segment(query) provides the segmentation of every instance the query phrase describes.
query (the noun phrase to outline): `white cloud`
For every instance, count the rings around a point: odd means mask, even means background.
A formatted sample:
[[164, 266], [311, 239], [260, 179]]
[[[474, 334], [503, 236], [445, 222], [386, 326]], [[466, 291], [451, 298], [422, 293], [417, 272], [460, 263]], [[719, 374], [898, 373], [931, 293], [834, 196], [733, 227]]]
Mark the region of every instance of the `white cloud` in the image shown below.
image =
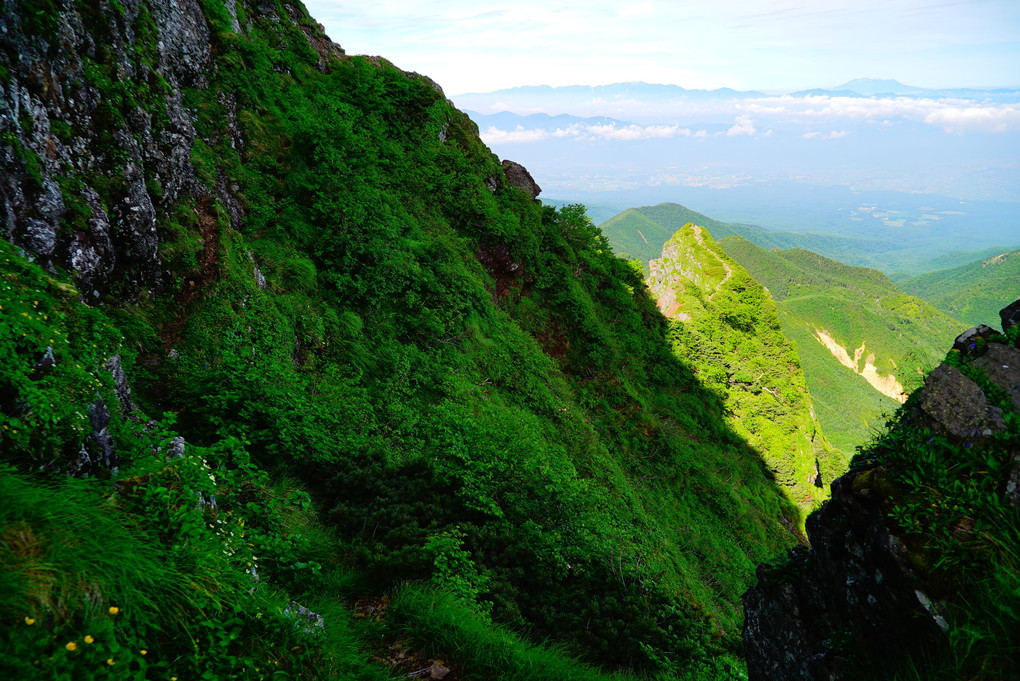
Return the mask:
[[950, 106], [930, 112], [925, 118], [923, 122], [934, 125], [942, 125], [947, 132], [956, 132], [970, 128], [975, 128], [997, 133], [1001, 133], [1020, 129], [1020, 105], [1012, 105], [997, 107], [962, 107]]
[[742, 110], [761, 116], [772, 116], [780, 118], [792, 118], [875, 121], [887, 127], [895, 120], [908, 120], [940, 126], [951, 132], [970, 130], [998, 133], [1020, 130], [1020, 104], [1014, 103], [999, 104], [947, 98], [943, 99], [899, 97], [893, 98], [869, 98], [821, 96], [794, 97], [788, 96], [764, 98], [736, 105]]
[[615, 123], [601, 124], [584, 124], [578, 123], [554, 130], [526, 129], [519, 125], [513, 130], [504, 130], [491, 126], [479, 134], [488, 145], [537, 142], [552, 138], [557, 139], [571, 138], [582, 141], [608, 140], [613, 141], [629, 141], [683, 137], [704, 137], [708, 134], [704, 130], [693, 131], [689, 128], [683, 128], [678, 125], [657, 125], [641, 126], [636, 124], [619, 125]]
[[848, 135], [848, 131], [842, 130], [844, 131], [833, 131], [824, 134], [817, 131], [813, 131], [803, 134], [801, 138], [808, 139], [837, 139]]
[[549, 136], [549, 132], [542, 130], [526, 130], [519, 125], [515, 130], [509, 131], [500, 130], [494, 126], [490, 126], [487, 130], [480, 132], [480, 136], [486, 144], [490, 145], [535, 142], [544, 140]]
[[600, 124], [583, 127], [585, 134], [596, 139], [607, 139], [628, 141], [633, 140], [661, 138], [670, 138], [678, 136], [691, 136], [691, 129], [681, 128], [677, 125], [662, 125], [640, 126], [633, 124], [619, 128], [614, 124]]
[[738, 116], [736, 119], [735, 124], [724, 133], [728, 136], [753, 135], [757, 132], [753, 122], [748, 116]]

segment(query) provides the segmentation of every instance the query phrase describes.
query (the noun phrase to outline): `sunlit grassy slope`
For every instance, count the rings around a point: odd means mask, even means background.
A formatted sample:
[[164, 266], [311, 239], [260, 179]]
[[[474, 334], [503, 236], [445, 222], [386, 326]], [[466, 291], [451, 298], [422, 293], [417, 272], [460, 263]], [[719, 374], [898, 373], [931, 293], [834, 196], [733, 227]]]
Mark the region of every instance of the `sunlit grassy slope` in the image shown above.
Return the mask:
[[988, 324], [993, 326], [998, 318], [998, 312], [1005, 304], [1020, 297], [1020, 251], [1007, 251], [961, 266], [911, 277], [897, 281], [897, 286], [906, 292], [924, 299], [935, 307], [969, 325]]
[[796, 350], [782, 333], [775, 303], [761, 285], [715, 243], [706, 229], [689, 223], [667, 240], [660, 258], [652, 261], [648, 283], [662, 310], [671, 318], [670, 335], [675, 353], [693, 366], [703, 383], [725, 398], [727, 422], [759, 450], [790, 498], [807, 513], [827, 496], [829, 483], [845, 469], [848, 457], [832, 448], [817, 422]]
[[[770, 292], [778, 307], [783, 332], [795, 342], [821, 423], [835, 446], [850, 452], [874, 436], [884, 423], [884, 415], [897, 407], [896, 394], [917, 387], [924, 373], [932, 369], [964, 325], [917, 298], [902, 293], [879, 271], [845, 265], [805, 250], [769, 251], [737, 236], [720, 240], [720, 246]], [[822, 341], [826, 335], [844, 350], [853, 368], [843, 365]], [[886, 382], [884, 395], [864, 378], [870, 355], [876, 377]]]

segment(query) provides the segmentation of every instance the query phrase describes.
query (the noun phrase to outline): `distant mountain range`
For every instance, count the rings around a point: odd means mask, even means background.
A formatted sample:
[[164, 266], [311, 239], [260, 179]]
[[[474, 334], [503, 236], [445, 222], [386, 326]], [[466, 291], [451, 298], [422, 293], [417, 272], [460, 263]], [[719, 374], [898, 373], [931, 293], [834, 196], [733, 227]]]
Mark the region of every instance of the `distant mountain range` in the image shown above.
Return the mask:
[[720, 88], [712, 90], [696, 89], [687, 89], [677, 85], [663, 84], [654, 84], [637, 81], [594, 86], [582, 85], [558, 86], [539, 85], [535, 86], [522, 86], [485, 93], [468, 93], [457, 95], [458, 101], [471, 97], [510, 94], [532, 96], [553, 96], [559, 99], [567, 99], [581, 97], [589, 99], [593, 98], [616, 99], [624, 98], [641, 99], [736, 99], [767, 96], [758, 90], [740, 91], [729, 88]]
[[924, 88], [909, 86], [892, 79], [857, 78], [831, 89], [838, 91], [848, 91], [863, 95], [896, 94], [917, 94], [925, 92]]
[[[647, 83], [638, 81], [594, 86], [584, 85], [556, 86], [541, 85], [507, 88], [485, 93], [464, 93], [452, 96], [460, 108], [475, 109], [481, 103], [487, 104], [500, 99], [536, 101], [555, 101], [566, 104], [573, 102], [608, 101], [685, 101], [689, 102], [731, 100], [744, 100], [771, 96], [758, 90], [737, 90], [729, 88], [705, 89], [688, 89], [677, 85]], [[939, 98], [950, 97], [971, 100], [1020, 101], [1020, 88], [924, 88], [907, 85], [891, 79], [858, 78], [830, 88], [820, 87], [784, 93], [796, 97], [824, 95], [858, 97], [924, 97]]]
[[513, 130], [519, 126], [531, 130], [551, 130], [564, 129], [577, 125], [587, 126], [602, 125], [612, 125], [622, 127], [636, 124], [630, 122], [602, 116], [587, 117], [565, 114], [553, 115], [542, 113], [523, 115], [507, 111], [491, 114], [484, 114], [467, 110], [465, 111], [483, 132], [490, 127], [495, 127], [501, 130]]

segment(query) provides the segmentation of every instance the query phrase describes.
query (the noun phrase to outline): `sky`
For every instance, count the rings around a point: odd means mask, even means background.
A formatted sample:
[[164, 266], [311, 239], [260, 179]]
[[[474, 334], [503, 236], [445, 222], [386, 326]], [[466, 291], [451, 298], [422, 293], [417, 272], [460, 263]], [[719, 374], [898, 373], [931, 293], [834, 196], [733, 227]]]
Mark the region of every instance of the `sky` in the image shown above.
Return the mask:
[[1020, 0], [830, 0], [763, 2], [759, 0], [603, 1], [520, 0], [480, 3], [476, 0], [372, 0], [368, 2], [305, 0], [309, 12], [349, 54], [382, 55], [404, 70], [420, 72], [438, 82], [448, 96], [528, 85], [596, 85], [632, 81], [673, 84], [687, 88], [756, 90], [777, 93], [816, 87], [832, 87], [856, 78], [890, 78], [917, 87], [1020, 87]]

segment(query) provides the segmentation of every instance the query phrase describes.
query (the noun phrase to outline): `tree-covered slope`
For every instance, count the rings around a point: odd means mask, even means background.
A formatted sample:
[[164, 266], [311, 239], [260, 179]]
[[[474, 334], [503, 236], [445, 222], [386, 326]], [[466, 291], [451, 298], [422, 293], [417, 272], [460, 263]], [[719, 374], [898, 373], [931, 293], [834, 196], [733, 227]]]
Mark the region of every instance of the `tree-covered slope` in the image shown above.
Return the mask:
[[[67, 1], [5, 5], [0, 60], [4, 278], [0, 296], [0, 409], [5, 515], [0, 516], [2, 656], [19, 675], [90, 674], [106, 665], [145, 674], [253, 678], [277, 666], [293, 677], [374, 675], [366, 660], [410, 629], [468, 676], [497, 674], [466, 651], [482, 649], [477, 642], [425, 636], [445, 615], [430, 604], [459, 598], [459, 616], [512, 638], [501, 626], [562, 647], [559, 679], [581, 674], [569, 655], [609, 667], [719, 678], [735, 672], [741, 621], [739, 599], [757, 564], [796, 541], [797, 509], [785, 499], [757, 452], [723, 420], [724, 403], [670, 350], [669, 327], [641, 282], [578, 207], [546, 209], [509, 180], [470, 122], [431, 81], [377, 58], [344, 56], [296, 3], [126, 0], [105, 3]], [[439, 588], [440, 599], [404, 596], [396, 630], [354, 632], [351, 616], [409, 579]], [[95, 531], [109, 541], [120, 561], [97, 561]], [[327, 615], [324, 631], [291, 600]], [[60, 527], [60, 513], [96, 519]]]
[[803, 248], [834, 258], [856, 262], [863, 261], [867, 254], [884, 251], [892, 247], [891, 243], [875, 239], [844, 237], [822, 234], [773, 231], [750, 225], [720, 222], [678, 204], [668, 202], [650, 206], [629, 209], [600, 224], [600, 228], [619, 255], [629, 259], [639, 259], [645, 267], [649, 260], [659, 257], [662, 244], [685, 225], [691, 222], [707, 229], [718, 239], [730, 236], [740, 236], [764, 248]]
[[995, 254], [991, 257], [953, 268], [910, 277], [897, 282], [897, 286], [908, 293], [922, 298], [945, 313], [967, 324], [976, 325], [995, 319], [1003, 300], [1020, 296], [1020, 250]]
[[652, 261], [648, 285], [664, 314], [670, 318], [670, 339], [676, 354], [692, 366], [703, 383], [723, 398], [727, 408], [726, 421], [761, 453], [790, 498], [807, 513], [827, 496], [828, 484], [846, 468], [847, 457], [829, 444], [816, 420], [796, 349], [782, 334], [776, 307], [767, 292], [738, 264], [728, 257], [701, 226], [689, 224], [677, 231], [663, 247], [662, 258]]
[[769, 251], [736, 236], [720, 240], [719, 245], [769, 291], [777, 305], [784, 334], [795, 342], [819, 418], [834, 445], [848, 452], [872, 438], [884, 423], [884, 414], [891, 413], [939, 358], [941, 350], [963, 329], [961, 324], [938, 311], [926, 302], [902, 293], [879, 271], [846, 265], [805, 250]]

